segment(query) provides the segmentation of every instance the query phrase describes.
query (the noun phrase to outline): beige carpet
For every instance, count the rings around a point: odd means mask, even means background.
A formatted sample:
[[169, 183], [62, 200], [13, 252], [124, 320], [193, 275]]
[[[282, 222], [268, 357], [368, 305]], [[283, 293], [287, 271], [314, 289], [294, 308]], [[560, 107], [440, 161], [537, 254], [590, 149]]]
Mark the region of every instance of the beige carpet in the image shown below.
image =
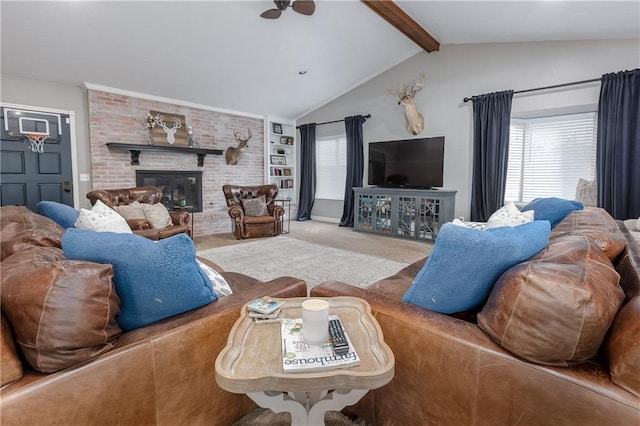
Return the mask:
[[316, 285], [329, 280], [338, 280], [354, 286], [364, 287], [378, 280], [394, 274], [406, 266], [406, 264], [371, 255], [334, 248], [282, 236], [260, 239], [240, 244], [199, 251], [197, 254], [218, 264], [225, 270], [243, 273], [263, 281], [269, 280], [282, 276], [292, 276], [305, 280], [309, 289]]
[[[285, 412], [281, 413], [275, 413], [268, 409], [262, 408], [258, 408], [253, 411], [234, 424], [233, 426], [291, 426], [291, 415]], [[351, 421], [348, 417], [339, 412], [333, 411], [328, 411], [325, 415], [325, 426], [367, 426], [366, 421], [359, 419], [355, 421]]]

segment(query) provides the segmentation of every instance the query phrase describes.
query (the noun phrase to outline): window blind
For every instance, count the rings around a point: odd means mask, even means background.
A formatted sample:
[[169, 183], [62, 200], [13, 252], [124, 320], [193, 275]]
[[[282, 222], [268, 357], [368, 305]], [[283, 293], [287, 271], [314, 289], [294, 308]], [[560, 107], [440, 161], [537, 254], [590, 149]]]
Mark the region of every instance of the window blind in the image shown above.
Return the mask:
[[316, 194], [315, 199], [322, 199], [343, 200], [344, 196], [346, 177], [346, 137], [342, 136], [333, 137], [319, 138], [316, 142]]
[[595, 112], [521, 120], [511, 120], [509, 154], [505, 201], [522, 201], [527, 202], [539, 197], [556, 197], [574, 199], [578, 178], [593, 180], [595, 176], [597, 116]]

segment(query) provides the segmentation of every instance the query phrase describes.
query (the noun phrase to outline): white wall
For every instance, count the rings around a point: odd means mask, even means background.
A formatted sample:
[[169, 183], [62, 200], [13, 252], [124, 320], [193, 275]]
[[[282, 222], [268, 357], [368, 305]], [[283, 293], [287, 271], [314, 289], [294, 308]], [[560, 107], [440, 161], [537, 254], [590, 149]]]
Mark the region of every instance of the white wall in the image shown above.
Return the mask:
[[[472, 104], [463, 102], [464, 97], [508, 89], [521, 90], [595, 78], [607, 73], [640, 67], [640, 40], [619, 40], [613, 41], [513, 43], [464, 45], [443, 45], [439, 52], [418, 54], [321, 108], [297, 119], [298, 124], [330, 121], [357, 114], [373, 114], [364, 125], [365, 147], [368, 142], [423, 137], [445, 136], [444, 189], [457, 190], [455, 216], [469, 217], [470, 207], [472, 160]], [[600, 83], [591, 83], [586, 85], [515, 95], [512, 108], [513, 114], [523, 115], [538, 114], [544, 110], [567, 111], [589, 109], [594, 110], [598, 102]], [[416, 103], [425, 120], [425, 130], [418, 136], [411, 136], [406, 130], [403, 110], [397, 103], [397, 98], [387, 94], [386, 89], [419, 78], [421, 71], [426, 73], [425, 88], [415, 96]], [[317, 199], [311, 216], [340, 218], [343, 206]], [[344, 134], [344, 125], [340, 123], [317, 127], [317, 136]], [[365, 166], [365, 186], [367, 181]]]
[[73, 171], [75, 184], [74, 189], [74, 197], [79, 201], [77, 207], [89, 207], [90, 203], [84, 195], [92, 189], [91, 182], [79, 182], [79, 174], [91, 174], [88, 117], [88, 106], [86, 93], [81, 87], [13, 76], [2, 74], [0, 78], [0, 102], [68, 111], [73, 111], [75, 115], [75, 128], [77, 163]]

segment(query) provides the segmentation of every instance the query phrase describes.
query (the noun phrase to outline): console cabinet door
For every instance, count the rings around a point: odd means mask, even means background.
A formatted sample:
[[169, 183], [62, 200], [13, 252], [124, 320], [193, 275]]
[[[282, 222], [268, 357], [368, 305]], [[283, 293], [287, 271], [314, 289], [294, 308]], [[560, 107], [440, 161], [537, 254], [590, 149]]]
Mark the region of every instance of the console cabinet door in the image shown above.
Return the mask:
[[380, 188], [354, 188], [356, 205], [354, 221], [354, 230], [384, 234], [396, 237], [431, 241], [436, 239], [440, 227], [443, 223], [453, 220], [455, 207], [455, 191], [411, 190]]

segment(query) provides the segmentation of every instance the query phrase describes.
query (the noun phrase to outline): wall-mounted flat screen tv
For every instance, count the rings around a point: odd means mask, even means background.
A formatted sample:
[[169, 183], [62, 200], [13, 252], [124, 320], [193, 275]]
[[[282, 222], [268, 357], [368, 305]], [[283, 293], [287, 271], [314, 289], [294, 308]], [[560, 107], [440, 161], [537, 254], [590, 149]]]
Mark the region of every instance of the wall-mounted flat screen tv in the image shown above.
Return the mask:
[[426, 189], [443, 186], [444, 141], [444, 137], [427, 138], [393, 141], [375, 142], [369, 143], [368, 172], [368, 184], [380, 187], [407, 188]]

